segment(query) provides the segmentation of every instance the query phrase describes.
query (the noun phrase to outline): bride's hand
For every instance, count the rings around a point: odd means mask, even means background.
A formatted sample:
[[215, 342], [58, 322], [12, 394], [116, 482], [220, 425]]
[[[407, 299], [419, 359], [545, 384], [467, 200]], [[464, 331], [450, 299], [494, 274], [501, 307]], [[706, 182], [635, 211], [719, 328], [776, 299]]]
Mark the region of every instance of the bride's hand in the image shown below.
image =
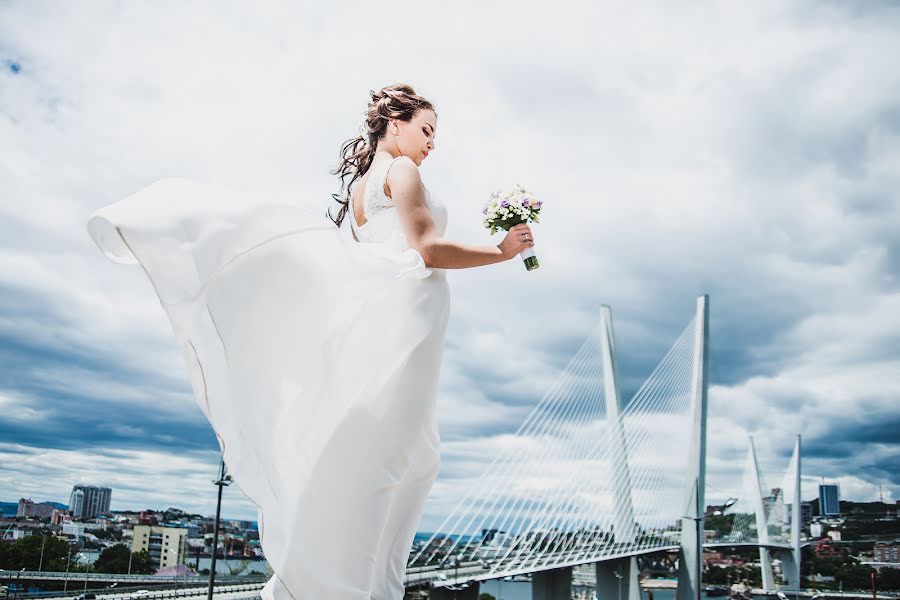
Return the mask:
[[534, 246], [534, 239], [530, 229], [527, 224], [519, 224], [510, 229], [502, 242], [497, 246], [500, 250], [506, 260], [510, 259], [516, 256], [523, 250]]

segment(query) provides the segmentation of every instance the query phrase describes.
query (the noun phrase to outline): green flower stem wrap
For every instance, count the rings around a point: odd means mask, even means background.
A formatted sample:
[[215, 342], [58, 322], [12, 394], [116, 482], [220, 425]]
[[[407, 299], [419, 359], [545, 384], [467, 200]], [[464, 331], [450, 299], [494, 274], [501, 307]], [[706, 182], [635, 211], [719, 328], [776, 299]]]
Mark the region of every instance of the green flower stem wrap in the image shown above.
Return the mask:
[[[532, 222], [537, 223], [543, 202], [537, 199], [521, 185], [516, 184], [513, 188], [506, 190], [498, 190], [494, 192], [484, 206], [482, 212], [484, 216], [483, 224], [494, 234], [499, 228], [508, 231], [516, 225]], [[525, 248], [519, 255], [528, 271], [539, 268], [539, 262], [532, 248]]]
[[[523, 260], [526, 270], [529, 271], [537, 269], [540, 265], [533, 248], [527, 248], [519, 253], [519, 257]], [[501, 228], [507, 231], [516, 225], [528, 222], [520, 217], [514, 216], [500, 224]]]
[[520, 253], [519, 256], [522, 258], [526, 268], [529, 271], [539, 268], [539, 262], [532, 249], [528, 248]]

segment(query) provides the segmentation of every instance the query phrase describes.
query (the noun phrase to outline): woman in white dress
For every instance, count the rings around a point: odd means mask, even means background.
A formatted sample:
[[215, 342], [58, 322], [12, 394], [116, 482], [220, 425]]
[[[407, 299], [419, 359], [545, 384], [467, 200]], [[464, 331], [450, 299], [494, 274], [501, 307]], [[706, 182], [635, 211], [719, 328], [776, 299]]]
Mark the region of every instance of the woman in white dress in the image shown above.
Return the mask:
[[[209, 420], [233, 480], [257, 506], [262, 548], [274, 572], [261, 594], [267, 600], [401, 600], [407, 558], [425, 501], [441, 463], [435, 412], [437, 384], [449, 310], [449, 293], [444, 270], [488, 265], [512, 258], [535, 243], [527, 224], [512, 228], [499, 245], [467, 245], [445, 239], [447, 209], [423, 186], [418, 167], [433, 149], [438, 117], [432, 104], [403, 83], [373, 91], [366, 115], [366, 134], [344, 144], [339, 168], [344, 196], [334, 195], [341, 207], [336, 216], [314, 217], [292, 206], [185, 179], [166, 179], [93, 213], [87, 231], [110, 259], [143, 266], [172, 325], [199, 406]], [[348, 217], [354, 240], [341, 235], [337, 228]]]

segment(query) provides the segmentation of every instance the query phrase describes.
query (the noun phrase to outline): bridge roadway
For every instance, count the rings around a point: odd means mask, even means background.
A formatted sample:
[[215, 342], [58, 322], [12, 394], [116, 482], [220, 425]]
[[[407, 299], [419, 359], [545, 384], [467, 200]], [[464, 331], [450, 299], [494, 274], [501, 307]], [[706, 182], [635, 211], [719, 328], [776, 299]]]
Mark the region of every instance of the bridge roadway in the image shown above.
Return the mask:
[[[678, 551], [679, 546], [674, 544], [608, 554], [598, 557], [595, 549], [592, 555], [585, 556], [584, 549], [545, 554], [535, 557], [509, 558], [499, 561], [502, 566], [500, 571], [492, 572], [492, 567], [498, 560], [484, 558], [459, 562], [458, 569], [453, 562], [407, 568], [406, 587], [449, 586], [472, 581], [485, 581], [502, 577], [530, 574], [535, 572], [650, 554]], [[198, 596], [206, 593], [208, 576], [160, 576], [141, 574], [74, 573], [0, 570], [0, 581], [7, 583], [23, 582], [58, 581], [67, 579], [74, 591], [66, 595], [50, 594], [46, 596], [74, 596], [83, 592], [82, 582], [128, 584], [132, 586], [168, 584], [176, 588], [151, 591], [139, 597], [146, 600]], [[268, 578], [262, 575], [258, 577], [236, 576], [217, 576], [214, 595], [218, 598], [256, 598]], [[705, 544], [704, 549], [729, 548], [754, 548], [760, 545], [752, 542], [714, 542]], [[109, 600], [127, 600], [136, 596], [134, 591], [101, 594], [89, 584], [88, 591], [96, 593], [98, 598]], [[789, 551], [790, 545], [773, 543], [766, 546], [771, 549]]]
[[[87, 580], [87, 593], [94, 594], [97, 599], [110, 600], [164, 600], [182, 598], [205, 598], [208, 590], [208, 576], [179, 577], [176, 583], [174, 577], [165, 576], [88, 573], [70, 572], [68, 576], [68, 589], [66, 593], [55, 591], [36, 594], [19, 595], [24, 598], [72, 598], [85, 594], [85, 584]], [[265, 584], [267, 577], [253, 577], [217, 576], [213, 596], [219, 600], [250, 600], [259, 597], [259, 592]], [[0, 569], [0, 582], [6, 584], [52, 582], [59, 586], [66, 579], [66, 572], [10, 571]], [[128, 582], [129, 586], [112, 588], [111, 584], [118, 586], [123, 582]], [[14, 596], [15, 592], [9, 591]]]
[[[499, 571], [491, 572], [494, 563], [489, 559], [461, 561], [457, 569], [454, 562], [407, 568], [406, 587], [422, 587], [426, 586], [441, 587], [456, 585], [472, 581], [485, 581], [502, 577], [527, 574], [542, 571], [644, 555], [678, 551], [680, 545], [674, 544], [607, 554], [599, 557], [595, 554], [586, 556], [584, 550], [570, 550], [560, 553], [542, 554], [538, 557], [508, 558], [500, 562], [503, 566]], [[729, 548], [758, 548], [759, 544], [748, 542], [715, 542], [704, 544], [704, 549]], [[772, 543], [764, 546], [774, 550], [791, 551], [790, 545]]]
[[[189, 583], [195, 584], [208, 582], [208, 575], [199, 575], [187, 576], [183, 575], [161, 576], [150, 574], [124, 574], [71, 572], [29, 571], [0, 570], [0, 581], [13, 582], [18, 578], [29, 581], [67, 580], [72, 581], [99, 581], [112, 583], [153, 584], [170, 583], [174, 584]], [[216, 575], [216, 583], [251, 583], [264, 582], [269, 578], [261, 573], [258, 577], [252, 576], [234, 576]]]

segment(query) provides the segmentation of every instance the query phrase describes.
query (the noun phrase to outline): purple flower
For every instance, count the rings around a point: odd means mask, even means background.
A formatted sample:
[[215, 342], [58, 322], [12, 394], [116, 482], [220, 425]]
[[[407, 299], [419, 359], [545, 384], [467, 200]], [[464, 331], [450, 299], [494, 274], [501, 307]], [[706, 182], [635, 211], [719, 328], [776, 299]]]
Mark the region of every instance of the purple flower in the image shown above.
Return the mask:
[[530, 199], [526, 197], [522, 201], [522, 206], [524, 207], [528, 207], [530, 202]]
[[486, 205], [483, 209], [483, 214], [485, 214], [485, 216], [488, 212], [488, 208]]
[[540, 209], [542, 204], [542, 201], [539, 200], [534, 203], [534, 209]]
[[509, 201], [504, 199], [500, 204], [501, 206], [505, 208], [509, 206]]

